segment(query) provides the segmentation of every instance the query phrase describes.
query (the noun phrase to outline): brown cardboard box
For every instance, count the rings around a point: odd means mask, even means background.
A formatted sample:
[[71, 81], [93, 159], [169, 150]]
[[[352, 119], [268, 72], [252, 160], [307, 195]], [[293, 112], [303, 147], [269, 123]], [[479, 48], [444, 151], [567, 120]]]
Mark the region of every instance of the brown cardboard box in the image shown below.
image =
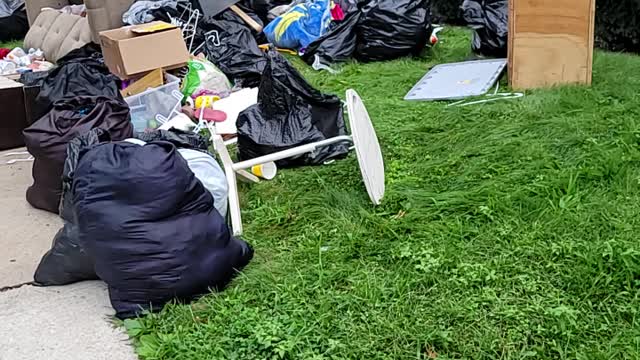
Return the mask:
[[127, 79], [145, 72], [160, 68], [167, 69], [175, 68], [186, 64], [189, 59], [189, 54], [180, 29], [170, 24], [162, 22], [154, 22], [147, 24], [124, 27], [99, 33], [105, 61], [111, 72], [123, 79]]

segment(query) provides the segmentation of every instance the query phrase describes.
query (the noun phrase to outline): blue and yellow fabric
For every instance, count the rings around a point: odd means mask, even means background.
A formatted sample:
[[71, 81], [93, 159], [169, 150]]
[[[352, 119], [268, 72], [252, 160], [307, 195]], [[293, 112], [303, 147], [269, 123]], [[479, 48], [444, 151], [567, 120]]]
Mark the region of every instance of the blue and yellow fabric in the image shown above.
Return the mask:
[[325, 33], [331, 21], [331, 0], [311, 0], [301, 4], [297, 5], [292, 8], [286, 13], [280, 16], [267, 25], [264, 30], [267, 39], [277, 47], [292, 49], [303, 49]]

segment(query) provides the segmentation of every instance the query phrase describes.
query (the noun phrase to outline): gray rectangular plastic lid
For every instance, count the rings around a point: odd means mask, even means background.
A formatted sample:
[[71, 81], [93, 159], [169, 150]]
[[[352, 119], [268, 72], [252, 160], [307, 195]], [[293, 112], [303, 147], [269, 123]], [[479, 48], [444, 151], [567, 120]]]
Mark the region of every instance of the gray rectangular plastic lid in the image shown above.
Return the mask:
[[404, 99], [414, 101], [457, 100], [468, 97], [484, 95], [492, 88], [506, 67], [507, 59], [490, 59], [437, 65], [430, 70], [409, 92]]

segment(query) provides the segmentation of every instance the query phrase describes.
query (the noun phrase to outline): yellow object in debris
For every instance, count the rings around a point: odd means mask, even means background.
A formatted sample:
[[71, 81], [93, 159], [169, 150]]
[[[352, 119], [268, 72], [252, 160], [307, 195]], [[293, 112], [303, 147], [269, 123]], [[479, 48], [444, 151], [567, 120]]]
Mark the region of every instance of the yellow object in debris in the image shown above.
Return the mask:
[[200, 96], [196, 98], [195, 103], [195, 107], [198, 108], [208, 108], [212, 106], [215, 101], [219, 101], [221, 98], [218, 96], [210, 95], [206, 95], [204, 96]]
[[137, 34], [141, 34], [152, 33], [164, 30], [177, 28], [175, 27], [177, 26], [167, 23], [160, 22], [156, 22], [149, 25], [145, 25], [137, 26], [132, 29], [132, 33], [133, 32]]
[[305, 14], [301, 12], [295, 11], [291, 11], [281, 16], [280, 22], [276, 25], [275, 32], [275, 37], [276, 41], [280, 41], [285, 32], [292, 23], [305, 16]]
[[[294, 50], [282, 48], [277, 48], [276, 46], [276, 51], [283, 53], [287, 53], [293, 55], [298, 55], [298, 53]], [[263, 45], [259, 45], [259, 48], [264, 51], [268, 51], [271, 45], [272, 44], [261, 44]]]

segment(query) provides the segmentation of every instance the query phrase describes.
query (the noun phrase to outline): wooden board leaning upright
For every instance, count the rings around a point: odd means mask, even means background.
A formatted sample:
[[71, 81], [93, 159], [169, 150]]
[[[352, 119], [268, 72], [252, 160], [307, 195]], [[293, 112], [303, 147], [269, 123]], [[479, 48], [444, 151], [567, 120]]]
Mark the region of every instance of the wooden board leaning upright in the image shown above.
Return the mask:
[[509, 0], [509, 51], [508, 60], [510, 85], [517, 89], [525, 89], [572, 83], [591, 84], [594, 35], [595, 0]]

